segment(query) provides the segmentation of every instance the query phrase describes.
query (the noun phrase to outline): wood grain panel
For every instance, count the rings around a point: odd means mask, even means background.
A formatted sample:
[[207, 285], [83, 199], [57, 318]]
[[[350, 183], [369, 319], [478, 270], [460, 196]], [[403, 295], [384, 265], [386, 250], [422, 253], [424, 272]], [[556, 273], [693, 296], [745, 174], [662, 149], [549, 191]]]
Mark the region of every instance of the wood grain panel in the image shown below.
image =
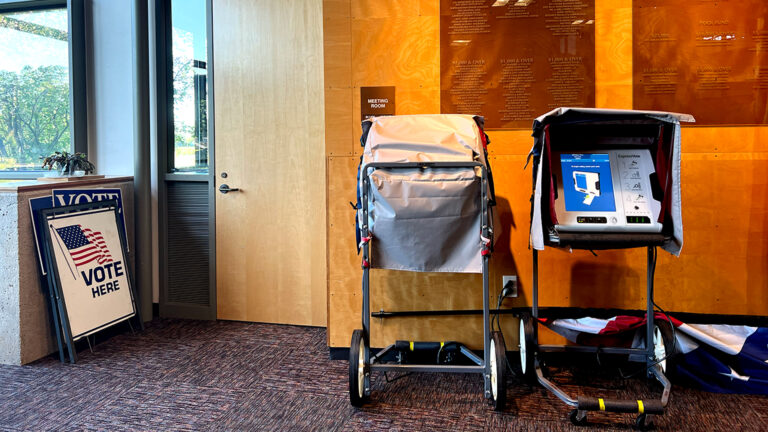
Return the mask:
[[439, 16], [439, 1], [431, 0], [419, 0], [419, 16]]
[[[328, 236], [328, 320], [329, 324], [328, 341], [330, 346], [348, 346], [352, 331], [361, 326], [361, 278], [360, 257], [356, 254], [354, 211], [348, 203], [355, 200], [356, 188], [356, 173], [359, 157], [328, 157]], [[340, 331], [329, 331], [332, 327]]]
[[398, 115], [433, 113], [440, 113], [439, 97], [440, 93], [439, 88], [421, 88], [417, 89], [403, 88], [396, 88], [396, 107]]
[[684, 153], [759, 153], [768, 152], [768, 146], [764, 143], [768, 142], [768, 127], [753, 126], [733, 127], [707, 127], [690, 126], [682, 128], [681, 136], [682, 142], [682, 149]]
[[[388, 19], [362, 18], [352, 20], [352, 78], [354, 87], [391, 85], [411, 89], [439, 87], [439, 20], [437, 16], [424, 17], [400, 17]], [[393, 35], [397, 35], [398, 43], [393, 43]]]
[[354, 92], [351, 85], [352, 62], [351, 55], [351, 9], [350, 0], [324, 0], [323, 9], [324, 64], [325, 108], [325, 146], [327, 155], [349, 155], [354, 154], [355, 140], [350, 126], [352, 122]]
[[323, 18], [350, 18], [350, 0], [323, 0]]
[[488, 148], [489, 153], [493, 155], [527, 155], [531, 148], [533, 141], [531, 137], [531, 131], [527, 130], [492, 130], [487, 132], [491, 142]]
[[325, 101], [332, 101], [326, 104], [325, 117], [325, 140], [326, 154], [330, 156], [351, 155], [354, 153], [355, 147], [358, 147], [356, 138], [352, 133], [350, 126], [353, 116], [353, 105], [352, 101], [354, 91], [350, 88], [333, 88], [325, 87]]
[[351, 13], [353, 18], [394, 18], [414, 16], [438, 16], [439, 10], [439, 3], [433, 0], [393, 0], [381, 1], [359, 0], [352, 0], [351, 5]]
[[632, 109], [632, 58], [632, 0], [595, 0], [595, 43], [596, 106], [600, 108]]
[[[359, 161], [358, 157], [328, 157], [328, 171], [330, 175], [328, 179], [328, 217], [329, 279], [342, 282], [345, 290], [352, 290], [352, 280], [359, 280], [360, 258], [357, 254], [355, 241], [355, 212], [348, 202], [356, 202], [356, 174]], [[329, 288], [332, 292], [339, 287], [333, 284]]]
[[[349, 291], [343, 290], [335, 291], [329, 290], [328, 298], [329, 302], [329, 319], [328, 344], [332, 347], [349, 347], [352, 333], [354, 330], [362, 327], [361, 323], [362, 299], [361, 291], [359, 289], [355, 291]], [[329, 282], [331, 287], [336, 286], [340, 286], [341, 282], [330, 279]], [[330, 331], [333, 327], [334, 331]]]
[[326, 17], [323, 21], [323, 34], [324, 70], [325, 84], [326, 88], [341, 88], [346, 89], [350, 88], [351, 74], [351, 20], [348, 18], [330, 18]]
[[225, 195], [217, 194], [217, 262], [218, 318], [225, 319], [311, 325], [326, 325], [326, 218], [321, 210], [326, 204], [325, 192], [322, 2], [317, 0], [286, 3], [279, 0], [213, 0], [214, 28], [216, 127], [216, 170], [228, 172], [226, 180], [217, 175], [216, 187], [224, 183], [242, 190]]

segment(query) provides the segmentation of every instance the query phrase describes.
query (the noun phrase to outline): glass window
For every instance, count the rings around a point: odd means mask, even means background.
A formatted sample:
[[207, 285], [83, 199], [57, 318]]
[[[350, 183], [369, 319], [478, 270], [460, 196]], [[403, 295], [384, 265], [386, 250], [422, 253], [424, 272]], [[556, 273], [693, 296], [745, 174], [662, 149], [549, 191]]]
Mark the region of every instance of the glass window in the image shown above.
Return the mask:
[[56, 151], [71, 151], [70, 134], [70, 110], [68, 16], [66, 8], [0, 13], [0, 173], [32, 171], [40, 170], [41, 156], [46, 156]]
[[173, 159], [170, 164], [172, 171], [207, 172], [208, 167], [207, 92], [207, 49], [206, 0], [176, 0], [172, 2], [171, 12], [172, 32], [171, 36], [173, 97]]

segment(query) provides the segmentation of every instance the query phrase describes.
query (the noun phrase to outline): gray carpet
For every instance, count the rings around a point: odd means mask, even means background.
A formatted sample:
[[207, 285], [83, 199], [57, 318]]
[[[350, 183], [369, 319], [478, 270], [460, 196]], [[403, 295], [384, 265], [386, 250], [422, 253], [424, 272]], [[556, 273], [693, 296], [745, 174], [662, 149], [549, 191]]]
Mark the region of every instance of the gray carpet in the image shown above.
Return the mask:
[[[478, 375], [447, 375], [415, 374], [387, 384], [382, 375], [375, 375], [371, 403], [359, 411], [348, 404], [348, 362], [329, 360], [325, 329], [218, 321], [154, 320], [143, 333], [118, 335], [97, 345], [94, 352], [82, 351], [77, 365], [62, 365], [53, 357], [23, 367], [0, 366], [0, 431], [37, 430], [190, 430], [293, 430], [388, 430], [416, 431], [449, 430], [630, 430], [634, 420], [632, 415], [590, 413], [590, 426], [577, 428], [567, 421], [569, 408], [545, 390], [528, 386], [510, 378], [509, 407], [505, 413], [494, 412], [482, 396], [482, 381]], [[712, 394], [674, 386], [667, 415], [655, 418], [658, 430], [718, 431], [768, 430], [768, 397]], [[658, 396], [660, 387], [641, 379], [620, 380], [602, 370], [553, 369], [549, 372], [570, 392], [611, 397]]]

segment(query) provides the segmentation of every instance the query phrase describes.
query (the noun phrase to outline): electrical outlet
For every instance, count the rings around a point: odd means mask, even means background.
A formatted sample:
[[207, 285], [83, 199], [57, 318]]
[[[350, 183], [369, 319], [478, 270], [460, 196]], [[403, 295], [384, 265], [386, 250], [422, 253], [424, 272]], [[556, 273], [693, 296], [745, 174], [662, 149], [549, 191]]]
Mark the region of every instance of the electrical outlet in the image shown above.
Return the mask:
[[505, 297], [518, 297], [517, 276], [511, 275], [503, 275], [502, 288], [503, 290], [505, 287], [509, 288], [509, 292]]

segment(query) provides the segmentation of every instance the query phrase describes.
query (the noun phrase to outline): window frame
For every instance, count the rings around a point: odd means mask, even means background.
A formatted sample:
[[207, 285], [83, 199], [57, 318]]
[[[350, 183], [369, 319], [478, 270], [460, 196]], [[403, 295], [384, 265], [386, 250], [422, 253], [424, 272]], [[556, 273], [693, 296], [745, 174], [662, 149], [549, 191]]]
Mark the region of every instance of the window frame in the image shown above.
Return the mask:
[[[171, 0], [155, 0], [155, 58], [157, 94], [155, 104], [157, 148], [157, 160], [156, 175], [158, 179], [158, 247], [160, 277], [159, 313], [160, 317], [171, 317], [193, 319], [215, 320], [217, 315], [216, 264], [216, 236], [215, 203], [218, 192], [215, 188], [215, 141], [214, 70], [212, 0], [206, 0], [206, 29], [207, 51], [206, 55], [208, 83], [208, 112], [207, 116], [208, 138], [208, 168], [206, 172], [182, 172], [174, 171], [174, 150], [172, 48]], [[169, 297], [169, 258], [167, 253], [170, 241], [168, 185], [179, 182], [198, 182], [207, 184], [208, 212], [208, 253], [209, 277], [208, 284], [209, 300], [207, 306], [195, 304], [172, 302]]]
[[[67, 12], [69, 40], [68, 45], [69, 69], [69, 82], [70, 94], [69, 98], [70, 112], [70, 151], [88, 153], [86, 70], [85, 10], [84, 0], [0, 0], [0, 13], [31, 11], [66, 7]], [[0, 179], [34, 179], [41, 176], [45, 171], [41, 169], [36, 171], [18, 172], [0, 170]]]

